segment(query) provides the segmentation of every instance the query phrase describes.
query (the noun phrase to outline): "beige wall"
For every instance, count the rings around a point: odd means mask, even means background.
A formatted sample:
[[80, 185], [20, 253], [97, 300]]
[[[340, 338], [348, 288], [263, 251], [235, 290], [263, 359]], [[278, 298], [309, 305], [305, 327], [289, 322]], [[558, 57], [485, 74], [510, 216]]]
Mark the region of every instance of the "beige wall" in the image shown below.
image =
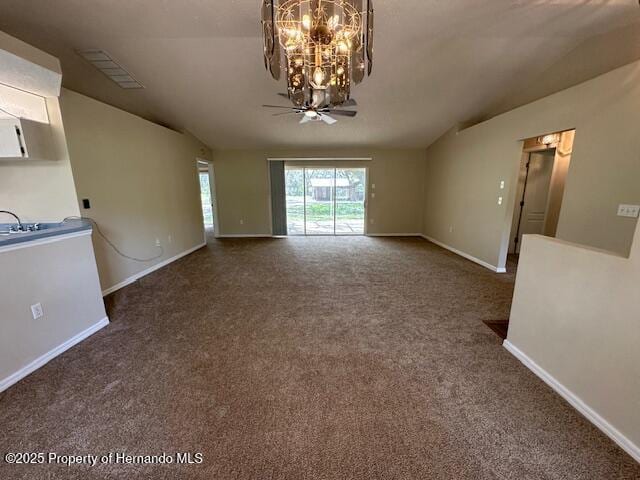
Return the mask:
[[[271, 231], [268, 158], [369, 158], [373, 160], [357, 163], [369, 168], [369, 193], [375, 192], [375, 198], [369, 198], [368, 209], [369, 224], [368, 233], [373, 234], [398, 233], [413, 234], [422, 232], [423, 205], [424, 150], [315, 150], [253, 151], [220, 151], [214, 153], [214, 168], [220, 228], [221, 235], [269, 235]], [[353, 162], [340, 162], [339, 165], [354, 165]], [[320, 162], [307, 162], [311, 165], [320, 165]], [[376, 186], [375, 191], [370, 188], [372, 183]]]
[[520, 258], [508, 334], [508, 347], [517, 354], [521, 352], [625, 437], [628, 441], [627, 449], [640, 461], [640, 347], [640, 303], [636, 297], [640, 279], [640, 223], [636, 229], [634, 246], [629, 258], [541, 236], [525, 236]]
[[191, 136], [173, 131], [69, 90], [63, 90], [61, 101], [78, 200], [88, 198], [91, 202], [91, 210], [82, 210], [82, 214], [96, 220], [103, 232], [127, 255], [142, 258], [151, 258], [160, 252], [154, 245], [158, 238], [164, 250], [162, 257], [150, 262], [141, 263], [123, 258], [115, 253], [98, 235], [94, 234], [94, 245], [103, 291], [140, 272], [202, 243], [204, 237], [196, 158], [210, 158], [210, 150]]
[[[86, 235], [8, 251], [0, 251], [0, 326], [2, 333], [0, 337], [0, 390], [12, 382], [10, 377], [34, 361], [100, 322], [107, 320], [99, 285], [90, 234]], [[45, 316], [36, 320], [32, 318], [30, 306], [40, 302]]]
[[[576, 136], [557, 234], [560, 238], [628, 255], [637, 220], [616, 216], [619, 203], [640, 204], [640, 137], [636, 132], [640, 119], [640, 62], [636, 62], [574, 87], [512, 111], [460, 132], [450, 131], [428, 149], [425, 188], [426, 203], [424, 234], [494, 266], [504, 265], [515, 201], [516, 184], [522, 149], [522, 139], [546, 133], [576, 128]], [[500, 180], [507, 182], [505, 190], [499, 190]], [[504, 196], [504, 204], [498, 205], [498, 196]]]

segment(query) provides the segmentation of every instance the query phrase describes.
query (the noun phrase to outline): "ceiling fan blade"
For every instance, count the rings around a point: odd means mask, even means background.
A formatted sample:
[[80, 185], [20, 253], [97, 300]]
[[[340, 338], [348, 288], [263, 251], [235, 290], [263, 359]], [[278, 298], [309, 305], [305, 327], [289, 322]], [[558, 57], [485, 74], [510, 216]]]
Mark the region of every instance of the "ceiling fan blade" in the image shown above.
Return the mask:
[[347, 100], [339, 106], [343, 107], [354, 107], [358, 105], [356, 101], [356, 100], [351, 98]]
[[350, 117], [354, 117], [357, 115], [357, 111], [341, 110], [330, 110], [331, 115], [345, 116]]
[[262, 107], [269, 108], [274, 108], [287, 109], [291, 110], [293, 108], [291, 107], [284, 106], [268, 105], [262, 105]]
[[296, 114], [300, 112], [295, 111], [291, 110], [293, 111], [283, 112], [281, 112], [272, 114], [272, 116], [280, 116], [292, 114]]
[[312, 119], [311, 118], [307, 116], [303, 116], [303, 117], [299, 123], [302, 124], [304, 124], [312, 121]]
[[320, 114], [320, 119], [326, 123], [326, 124], [331, 125], [335, 124], [338, 121], [326, 114]]

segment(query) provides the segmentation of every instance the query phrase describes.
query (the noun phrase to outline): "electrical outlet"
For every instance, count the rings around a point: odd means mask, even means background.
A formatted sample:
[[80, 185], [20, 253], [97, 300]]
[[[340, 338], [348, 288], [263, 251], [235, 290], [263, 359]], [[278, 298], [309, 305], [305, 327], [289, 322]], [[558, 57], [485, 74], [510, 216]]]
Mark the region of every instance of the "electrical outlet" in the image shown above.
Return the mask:
[[375, 222], [373, 218], [370, 219], [370, 224], [372, 224], [372, 226]]
[[372, 191], [371, 196], [372, 199], [375, 198], [376, 195], [374, 191], [373, 193]]
[[453, 226], [450, 226], [449, 229], [449, 233], [453, 233], [454, 229]]
[[31, 305], [31, 310], [33, 319], [35, 320], [40, 318], [43, 316], [43, 312], [42, 305], [39, 303], [35, 303], [37, 304]]
[[161, 245], [160, 239], [158, 238], [156, 238], [156, 247], [160, 247]]
[[634, 218], [638, 218], [640, 214], [640, 205], [634, 205], [622, 204], [618, 206], [618, 211], [617, 215], [623, 217]]
[[373, 190], [375, 190], [376, 186], [374, 182], [373, 184], [371, 184], [372, 191]]
[[168, 235], [168, 243], [172, 243], [172, 235]]
[[498, 205], [502, 205], [503, 203], [503, 197], [501, 196], [499, 197], [498, 198]]
[[240, 225], [243, 225], [244, 224], [244, 220], [242, 219], [240, 219]]
[[500, 188], [501, 190], [505, 188], [505, 182], [503, 179], [500, 183]]

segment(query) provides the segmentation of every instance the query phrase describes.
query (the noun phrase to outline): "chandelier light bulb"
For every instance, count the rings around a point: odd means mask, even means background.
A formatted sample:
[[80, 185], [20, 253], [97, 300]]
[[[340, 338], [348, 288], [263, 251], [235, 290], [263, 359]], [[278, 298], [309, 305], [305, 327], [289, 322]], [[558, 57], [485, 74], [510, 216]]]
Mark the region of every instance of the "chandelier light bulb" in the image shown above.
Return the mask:
[[313, 75], [313, 79], [316, 84], [316, 85], [321, 86], [324, 81], [325, 78], [325, 74], [321, 67], [316, 67], [316, 68]]
[[309, 15], [304, 15], [302, 19], [302, 25], [305, 30], [310, 30], [311, 28], [311, 19]]

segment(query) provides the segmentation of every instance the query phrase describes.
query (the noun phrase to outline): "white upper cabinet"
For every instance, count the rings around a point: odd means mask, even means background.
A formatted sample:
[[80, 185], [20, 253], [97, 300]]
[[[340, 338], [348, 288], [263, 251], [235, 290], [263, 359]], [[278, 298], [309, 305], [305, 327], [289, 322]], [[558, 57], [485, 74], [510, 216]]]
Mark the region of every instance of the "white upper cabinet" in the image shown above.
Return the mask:
[[35, 122], [27, 119], [2, 119], [0, 122], [0, 160], [17, 160], [21, 159], [44, 160], [51, 160], [51, 152], [53, 152], [51, 126], [46, 123]]

